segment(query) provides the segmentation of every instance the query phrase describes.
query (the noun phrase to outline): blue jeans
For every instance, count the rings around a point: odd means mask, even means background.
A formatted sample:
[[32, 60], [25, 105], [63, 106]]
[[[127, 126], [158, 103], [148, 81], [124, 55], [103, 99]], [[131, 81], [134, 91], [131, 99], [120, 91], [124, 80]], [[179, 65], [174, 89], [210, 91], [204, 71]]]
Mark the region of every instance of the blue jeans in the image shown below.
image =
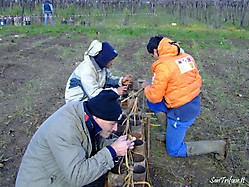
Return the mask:
[[[175, 119], [173, 119], [167, 116], [167, 120], [166, 139], [166, 149], [169, 155], [170, 155], [174, 157], [185, 157], [187, 156], [187, 152], [186, 143], [184, 142], [184, 138], [187, 130], [194, 122], [196, 118], [186, 121], [183, 122]], [[153, 111], [155, 113], [161, 112], [165, 112], [167, 114], [169, 110], [163, 101], [158, 103], [152, 103], [147, 100], [147, 104], [151, 111]]]
[[196, 118], [190, 120], [185, 122], [178, 121], [171, 118], [167, 118], [166, 140], [166, 149], [169, 155], [173, 156], [174, 157], [186, 157], [187, 155], [187, 151], [186, 144], [184, 141], [184, 139], [187, 129], [192, 125]]
[[53, 25], [52, 17], [52, 13], [44, 13], [44, 24], [47, 25], [48, 23], [48, 16], [50, 20], [50, 25]]

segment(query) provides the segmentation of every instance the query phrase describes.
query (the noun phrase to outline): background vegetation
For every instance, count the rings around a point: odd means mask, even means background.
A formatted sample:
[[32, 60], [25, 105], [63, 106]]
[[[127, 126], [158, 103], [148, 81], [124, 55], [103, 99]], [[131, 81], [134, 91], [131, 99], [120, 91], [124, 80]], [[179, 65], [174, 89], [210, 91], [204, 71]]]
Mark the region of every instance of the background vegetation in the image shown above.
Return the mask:
[[[225, 1], [221, 0], [217, 0], [213, 1], [209, 0], [199, 0], [201, 1], [190, 0], [186, 1], [182, 0], [135, 0], [131, 1], [127, 0], [120, 1], [114, 0], [97, 1], [83, 0], [72, 1], [66, 0], [51, 0], [55, 10], [54, 19], [56, 24], [60, 24], [65, 19], [67, 23], [89, 25], [104, 25], [109, 24], [119, 26], [141, 26], [148, 25], [152, 27], [156, 27], [160, 25], [167, 25], [175, 22], [177, 25], [190, 26], [203, 24], [211, 26], [215, 28], [231, 27], [248, 29], [249, 23], [249, 0], [229, 0]], [[7, 16], [7, 18], [13, 16], [18, 16], [22, 17], [26, 15], [31, 16], [32, 20], [32, 24], [42, 23], [43, 18], [41, 7], [43, 1], [37, 0], [32, 1], [22, 0], [13, 1], [9, 0], [4, 1], [0, 0], [0, 15]]]

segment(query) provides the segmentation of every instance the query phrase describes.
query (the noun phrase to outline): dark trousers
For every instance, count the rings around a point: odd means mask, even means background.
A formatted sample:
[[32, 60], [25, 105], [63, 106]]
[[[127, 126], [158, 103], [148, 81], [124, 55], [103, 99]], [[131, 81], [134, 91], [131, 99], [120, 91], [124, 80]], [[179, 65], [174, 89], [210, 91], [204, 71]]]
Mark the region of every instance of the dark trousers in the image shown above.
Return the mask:
[[82, 187], [104, 187], [107, 175], [108, 174], [105, 174], [101, 176], [101, 177], [89, 184]]

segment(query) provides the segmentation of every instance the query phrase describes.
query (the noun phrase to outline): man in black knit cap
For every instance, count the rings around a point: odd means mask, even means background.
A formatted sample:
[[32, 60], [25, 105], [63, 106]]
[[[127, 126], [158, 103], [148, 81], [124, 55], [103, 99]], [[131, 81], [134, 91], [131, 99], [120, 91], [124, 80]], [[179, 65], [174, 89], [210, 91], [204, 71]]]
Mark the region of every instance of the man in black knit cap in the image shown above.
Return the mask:
[[31, 140], [25, 153], [21, 163], [16, 182], [16, 187], [36, 186], [37, 187], [48, 186], [52, 184], [57, 187], [78, 187], [85, 186], [95, 181], [105, 174], [109, 170], [114, 167], [115, 160], [119, 156], [123, 156], [127, 153], [128, 149], [133, 149], [135, 137], [120, 136], [117, 140], [107, 139], [113, 132], [117, 130], [117, 122], [121, 115], [122, 111], [118, 101], [119, 95], [115, 92], [111, 90], [104, 90], [96, 96], [87, 101], [70, 102], [64, 105], [47, 119], [39, 128]]

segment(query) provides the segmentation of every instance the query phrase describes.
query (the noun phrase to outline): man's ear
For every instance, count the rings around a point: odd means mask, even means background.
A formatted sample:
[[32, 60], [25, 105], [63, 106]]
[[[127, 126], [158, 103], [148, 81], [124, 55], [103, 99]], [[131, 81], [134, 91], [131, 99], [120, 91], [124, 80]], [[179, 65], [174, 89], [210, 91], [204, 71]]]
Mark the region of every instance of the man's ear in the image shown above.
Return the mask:
[[95, 121], [97, 121], [95, 120], [99, 118], [93, 115], [92, 116]]
[[154, 51], [153, 55], [154, 59], [158, 59], [159, 54], [158, 56], [158, 50], [157, 49], [153, 49], [153, 53]]
[[157, 49], [153, 49], [154, 55], [156, 54], [158, 57], [158, 53]]

